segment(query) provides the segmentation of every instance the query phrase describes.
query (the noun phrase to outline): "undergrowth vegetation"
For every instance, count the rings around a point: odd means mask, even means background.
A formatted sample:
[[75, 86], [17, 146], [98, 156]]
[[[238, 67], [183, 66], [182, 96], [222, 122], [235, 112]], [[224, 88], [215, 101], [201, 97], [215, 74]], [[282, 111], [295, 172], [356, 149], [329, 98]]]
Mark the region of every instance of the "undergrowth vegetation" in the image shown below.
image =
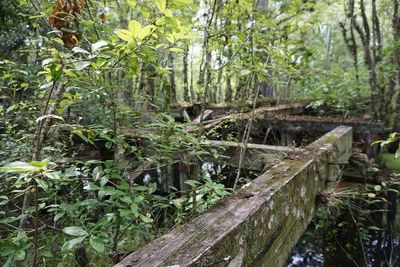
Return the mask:
[[[124, 0], [109, 1], [91, 0], [2, 0], [0, 6], [0, 263], [6, 266], [109, 266], [156, 237], [202, 213], [232, 191], [228, 185], [250, 181], [239, 166], [234, 183], [224, 172], [225, 165], [215, 163], [223, 156], [220, 148], [205, 142], [207, 134], [219, 133], [204, 128], [204, 115], [209, 103], [230, 106], [227, 112], [248, 111], [260, 100], [278, 103], [282, 100], [312, 99], [311, 107], [330, 106], [347, 113], [362, 102], [368, 118], [380, 119], [392, 128], [397, 124], [399, 91], [399, 1], [374, 2], [366, 4], [362, 1], [316, 1], [294, 0], [255, 1], [249, 0], [150, 0], [146, 1]], [[226, 127], [226, 139], [237, 141], [243, 136], [243, 129], [237, 125], [237, 132]]]

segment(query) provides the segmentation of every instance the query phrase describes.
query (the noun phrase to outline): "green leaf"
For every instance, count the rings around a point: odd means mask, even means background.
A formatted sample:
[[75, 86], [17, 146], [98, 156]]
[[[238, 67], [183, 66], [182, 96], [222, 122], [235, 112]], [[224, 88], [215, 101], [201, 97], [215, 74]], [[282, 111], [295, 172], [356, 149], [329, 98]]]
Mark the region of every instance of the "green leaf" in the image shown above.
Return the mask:
[[56, 214], [53, 220], [55, 221], [53, 222], [56, 222], [60, 219], [66, 214], [64, 213], [59, 213], [57, 214]]
[[189, 185], [193, 187], [197, 187], [197, 186], [201, 185], [201, 183], [197, 181], [193, 180], [186, 180], [184, 183]]
[[130, 31], [122, 29], [116, 31], [117, 36], [121, 39], [128, 42], [134, 42], [134, 37]]
[[146, 216], [142, 214], [140, 214], [140, 218], [143, 222], [148, 223], [154, 222], [153, 221], [153, 219], [152, 219], [150, 214], [146, 214]]
[[40, 253], [42, 254], [41, 255], [44, 257], [49, 258], [53, 258], [54, 256], [54, 254], [50, 251], [44, 251]]
[[400, 155], [400, 147], [396, 150], [395, 155], [395, 159], [397, 159]]
[[82, 236], [68, 241], [64, 243], [64, 245], [62, 247], [62, 252], [65, 252], [74, 248], [83, 242], [87, 236]]
[[102, 239], [93, 237], [94, 236], [91, 236], [89, 242], [93, 249], [100, 253], [104, 253], [105, 247]]
[[166, 8], [166, 0], [156, 0], [156, 5], [160, 12], [164, 14], [164, 12]]
[[174, 47], [173, 47], [169, 49], [171, 52], [178, 52], [176, 53], [184, 52], [184, 50], [180, 48]]
[[135, 20], [133, 20], [129, 22], [128, 27], [131, 34], [136, 38], [138, 38], [140, 34], [142, 27], [141, 23]]
[[17, 161], [8, 164], [4, 166], [0, 167], [0, 171], [15, 172], [33, 172], [41, 170], [41, 169], [28, 163], [19, 161]]
[[44, 67], [57, 60], [54, 58], [49, 58], [44, 60], [43, 59], [42, 66], [43, 67]]
[[0, 206], [3, 205], [7, 204], [9, 202], [9, 198], [6, 196], [0, 196]]
[[113, 143], [109, 141], [105, 143], [105, 147], [109, 150], [111, 150], [111, 149], [113, 145]]
[[37, 181], [38, 186], [42, 188], [45, 192], [47, 192], [49, 188], [49, 186], [47, 182], [41, 179], [37, 178], [35, 178], [36, 183]]
[[47, 161], [31, 161], [29, 164], [42, 170], [45, 169], [49, 162]]
[[61, 177], [61, 173], [60, 171], [57, 171], [53, 172], [48, 172], [44, 173], [45, 176], [50, 179], [55, 180], [59, 180]]
[[92, 51], [95, 51], [103, 47], [108, 45], [108, 43], [106, 41], [102, 40], [101, 40], [97, 42], [93, 44], [92, 43], [91, 49], [92, 47]]
[[79, 205], [82, 206], [93, 206], [99, 203], [101, 203], [96, 199], [87, 199], [81, 202], [80, 203]]
[[143, 39], [150, 35], [156, 28], [156, 26], [152, 25], [148, 25], [146, 26], [142, 29], [141, 30], [139, 36], [140, 39]]
[[165, 9], [164, 12], [163, 12], [166, 17], [172, 17], [172, 11], [169, 9]]
[[134, 9], [136, 6], [136, 2], [133, 0], [127, 0], [127, 2], [132, 9]]
[[240, 72], [240, 76], [245, 76], [250, 74], [252, 72], [248, 69], [242, 69]]
[[82, 48], [78, 47], [75, 47], [71, 50], [75, 53], [80, 53], [89, 54], [91, 53], [86, 50]]
[[76, 226], [73, 226], [69, 227], [65, 227], [62, 231], [67, 234], [69, 235], [76, 236], [86, 236], [88, 235], [87, 231], [86, 231], [80, 227]]
[[16, 251], [15, 254], [15, 258], [17, 261], [21, 261], [25, 259], [26, 255], [26, 254], [25, 250], [20, 249]]
[[83, 140], [88, 143], [93, 144], [91, 145], [95, 145], [94, 142], [83, 134], [82, 130], [73, 130], [72, 133], [77, 135]]
[[85, 61], [78, 61], [80, 62], [75, 62], [74, 65], [75, 69], [78, 71], [82, 70], [91, 64], [89, 63], [91, 62]]
[[192, 4], [192, 0], [173, 0], [174, 3], [183, 5], [187, 5]]

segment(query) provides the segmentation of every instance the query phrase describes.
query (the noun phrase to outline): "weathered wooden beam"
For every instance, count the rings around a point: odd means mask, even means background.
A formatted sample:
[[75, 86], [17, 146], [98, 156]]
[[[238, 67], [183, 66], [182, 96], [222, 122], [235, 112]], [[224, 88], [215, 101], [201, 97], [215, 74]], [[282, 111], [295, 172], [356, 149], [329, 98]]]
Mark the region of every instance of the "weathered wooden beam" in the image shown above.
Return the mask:
[[326, 133], [341, 125], [348, 126], [353, 128], [353, 133], [355, 138], [364, 138], [367, 132], [372, 133], [370, 134], [384, 135], [386, 131], [382, 123], [371, 122], [367, 120], [356, 119], [352, 119], [329, 117], [301, 116], [285, 116], [279, 114], [257, 120], [257, 126], [270, 127], [274, 129], [278, 129], [283, 132], [302, 133], [312, 132], [315, 133]]
[[[292, 104], [284, 104], [271, 107], [262, 107], [254, 109], [254, 119], [258, 120], [270, 117], [277, 114], [282, 114], [286, 115], [291, 114], [299, 114], [303, 113], [305, 108], [306, 104], [302, 103], [294, 103]], [[204, 121], [204, 129], [208, 129], [212, 128], [222, 122], [230, 120], [247, 120], [251, 118], [251, 112], [244, 113], [237, 113], [225, 116], [215, 119], [207, 121]]]
[[201, 114], [192, 121], [192, 124], [200, 124], [201, 120], [206, 120], [212, 115], [213, 111], [214, 110], [205, 110], [203, 116], [203, 118], [201, 118], [202, 116]]
[[347, 161], [351, 154], [352, 138], [352, 130], [348, 127], [338, 127], [307, 147], [305, 152], [291, 159], [286, 160], [276, 165], [253, 181], [250, 186], [221, 201], [207, 212], [188, 223], [151, 242], [142, 249], [131, 254], [120, 262], [116, 267], [138, 266], [142, 267], [175, 266], [282, 266], [290, 252], [314, 215], [315, 207], [315, 195], [327, 187], [327, 182], [340, 176], [340, 168], [338, 163]]
[[[299, 148], [283, 146], [265, 145], [259, 144], [255, 144], [249, 143], [251, 144], [247, 144], [247, 149], [251, 149], [278, 153], [290, 153], [297, 152], [295, 153], [303, 152], [306, 150]], [[243, 143], [234, 142], [230, 141], [208, 140], [207, 140], [204, 142], [220, 146], [230, 148], [237, 148], [244, 147]]]
[[[245, 156], [242, 163], [242, 168], [249, 170], [260, 171], [265, 171], [274, 165], [278, 163], [283, 160], [286, 156], [304, 152], [304, 149], [291, 147], [279, 146], [268, 145], [254, 144], [251, 143], [247, 145]], [[224, 163], [231, 166], [238, 167], [239, 159], [242, 147], [243, 149], [245, 144], [241, 143], [228, 141], [206, 140], [206, 142], [217, 146], [221, 148], [220, 154], [224, 156], [217, 159], [208, 159], [212, 162]]]

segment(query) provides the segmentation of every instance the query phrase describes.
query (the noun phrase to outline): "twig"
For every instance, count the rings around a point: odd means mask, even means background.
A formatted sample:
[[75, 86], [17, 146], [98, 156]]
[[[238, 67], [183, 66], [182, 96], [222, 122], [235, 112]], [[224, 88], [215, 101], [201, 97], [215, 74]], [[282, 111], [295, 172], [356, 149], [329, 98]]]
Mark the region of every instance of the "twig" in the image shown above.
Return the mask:
[[92, 16], [88, 2], [88, 0], [85, 0], [86, 5], [88, 12], [90, 18], [93, 24], [93, 27], [96, 34], [99, 40], [100, 38], [101, 40], [101, 37], [99, 32], [96, 26], [93, 16]]

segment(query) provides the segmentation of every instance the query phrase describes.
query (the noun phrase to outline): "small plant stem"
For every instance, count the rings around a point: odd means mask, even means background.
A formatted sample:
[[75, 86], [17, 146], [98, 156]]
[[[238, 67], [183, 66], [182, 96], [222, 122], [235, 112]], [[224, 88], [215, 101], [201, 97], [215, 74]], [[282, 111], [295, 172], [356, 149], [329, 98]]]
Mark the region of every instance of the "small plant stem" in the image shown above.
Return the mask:
[[35, 267], [37, 266], [37, 262], [38, 246], [38, 200], [37, 202], [38, 194], [38, 188], [36, 183], [35, 182], [34, 191], [35, 189], [34, 196], [35, 213], [34, 222], [34, 244], [33, 261], [32, 266]]

